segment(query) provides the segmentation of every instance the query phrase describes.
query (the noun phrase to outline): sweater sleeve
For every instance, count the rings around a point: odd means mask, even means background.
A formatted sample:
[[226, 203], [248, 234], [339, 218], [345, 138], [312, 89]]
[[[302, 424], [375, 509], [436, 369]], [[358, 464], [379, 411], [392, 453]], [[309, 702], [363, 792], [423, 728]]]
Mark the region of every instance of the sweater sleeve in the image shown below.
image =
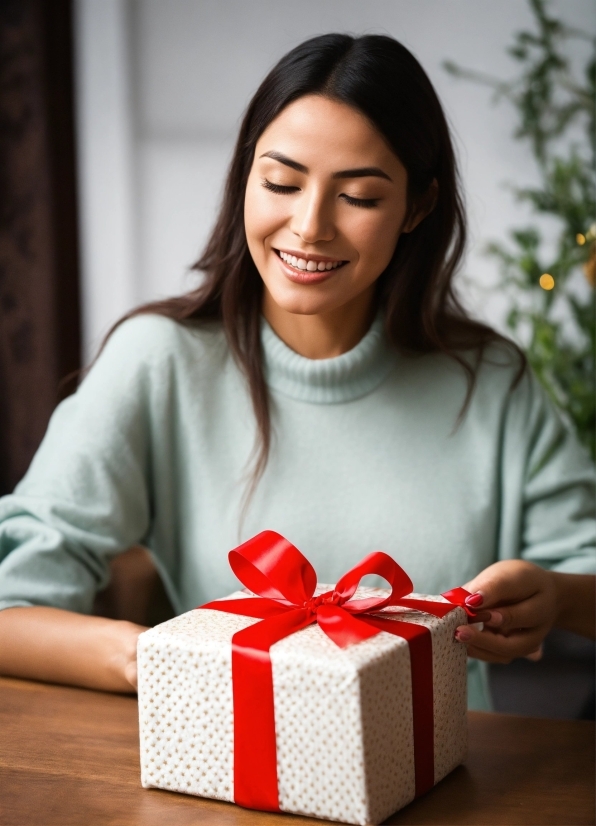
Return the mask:
[[596, 541], [595, 482], [594, 466], [572, 431], [547, 397], [535, 376], [528, 372], [510, 395], [504, 419], [501, 478], [501, 523], [499, 541], [499, 557], [503, 559], [521, 557], [547, 568], [567, 573], [596, 573]]
[[151, 508], [149, 488], [149, 444], [152, 355], [155, 350], [156, 319], [142, 317], [125, 323], [111, 337], [100, 357], [76, 393], [60, 404], [52, 416], [46, 435], [26, 475], [13, 494], [0, 499], [0, 609], [15, 606], [45, 605], [86, 613], [91, 610], [95, 592], [107, 584], [109, 577], [109, 561], [115, 555], [143, 538], [149, 529]]

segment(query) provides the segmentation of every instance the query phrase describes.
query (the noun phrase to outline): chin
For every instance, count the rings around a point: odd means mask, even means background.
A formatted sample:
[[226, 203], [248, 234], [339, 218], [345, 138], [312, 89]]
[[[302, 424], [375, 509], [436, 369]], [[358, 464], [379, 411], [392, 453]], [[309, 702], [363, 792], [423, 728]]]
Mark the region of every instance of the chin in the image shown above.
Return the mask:
[[338, 308], [343, 303], [340, 299], [333, 301], [329, 295], [322, 295], [321, 290], [314, 286], [291, 289], [269, 289], [270, 301], [284, 312], [299, 315], [316, 315], [326, 313]]
[[287, 313], [298, 315], [312, 316], [326, 313], [336, 308], [335, 305], [330, 306], [326, 303], [315, 302], [311, 301], [295, 301], [293, 302], [274, 302], [280, 309]]

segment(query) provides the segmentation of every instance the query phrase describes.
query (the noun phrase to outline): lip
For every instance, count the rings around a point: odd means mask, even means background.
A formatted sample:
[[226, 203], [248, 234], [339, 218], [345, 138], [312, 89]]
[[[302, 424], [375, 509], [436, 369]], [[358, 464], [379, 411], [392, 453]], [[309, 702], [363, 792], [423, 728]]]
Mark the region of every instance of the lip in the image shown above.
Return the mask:
[[[297, 284], [308, 285], [313, 285], [321, 283], [328, 280], [335, 275], [340, 268], [330, 270], [316, 271], [299, 270], [288, 264], [277, 254], [275, 255], [283, 273], [289, 280]], [[332, 261], [337, 259], [326, 259]], [[324, 260], [322, 257], [318, 260]], [[311, 260], [315, 260], [313, 257]]]
[[313, 285], [321, 283], [330, 279], [342, 266], [337, 267], [331, 270], [315, 271], [302, 270], [294, 267], [283, 260], [279, 253], [282, 252], [308, 261], [330, 263], [340, 262], [338, 263], [346, 265], [349, 261], [337, 258], [315, 254], [310, 254], [297, 250], [282, 248], [272, 248], [278, 261], [284, 275], [291, 281], [298, 284], [307, 285]]

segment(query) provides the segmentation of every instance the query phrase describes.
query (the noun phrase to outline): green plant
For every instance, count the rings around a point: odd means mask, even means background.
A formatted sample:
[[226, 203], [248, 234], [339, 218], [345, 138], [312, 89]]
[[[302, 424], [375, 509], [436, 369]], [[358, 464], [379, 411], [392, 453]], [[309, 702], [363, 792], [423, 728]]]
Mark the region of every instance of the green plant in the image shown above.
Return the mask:
[[[485, 251], [499, 261], [503, 280], [498, 288], [508, 290], [512, 307], [506, 320], [514, 338], [524, 347], [530, 363], [553, 400], [576, 426], [579, 437], [595, 457], [595, 362], [596, 194], [596, 120], [595, 116], [596, 72], [596, 39], [549, 16], [546, 0], [528, 0], [534, 16], [535, 31], [519, 31], [507, 51], [520, 66], [519, 76], [507, 82], [445, 61], [444, 67], [452, 75], [491, 86], [495, 103], [506, 98], [516, 109], [519, 122], [513, 137], [529, 142], [539, 171], [540, 186], [513, 188], [516, 198], [530, 204], [536, 213], [555, 217], [559, 225], [554, 254], [537, 225], [511, 231], [509, 243], [491, 242]], [[570, 48], [583, 40], [589, 54], [580, 73], [573, 69]]]

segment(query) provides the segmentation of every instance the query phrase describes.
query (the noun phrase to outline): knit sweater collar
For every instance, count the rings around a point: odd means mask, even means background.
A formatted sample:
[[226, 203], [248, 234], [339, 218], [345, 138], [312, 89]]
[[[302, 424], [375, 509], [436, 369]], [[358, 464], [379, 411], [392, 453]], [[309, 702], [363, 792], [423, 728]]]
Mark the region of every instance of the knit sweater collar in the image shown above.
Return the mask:
[[270, 388], [300, 401], [323, 404], [347, 402], [362, 397], [373, 391], [388, 375], [395, 363], [395, 355], [386, 337], [382, 318], [378, 315], [367, 333], [353, 349], [337, 357], [318, 360], [309, 359], [294, 352], [279, 338], [266, 321], [262, 320], [261, 338], [263, 347], [266, 379]]

